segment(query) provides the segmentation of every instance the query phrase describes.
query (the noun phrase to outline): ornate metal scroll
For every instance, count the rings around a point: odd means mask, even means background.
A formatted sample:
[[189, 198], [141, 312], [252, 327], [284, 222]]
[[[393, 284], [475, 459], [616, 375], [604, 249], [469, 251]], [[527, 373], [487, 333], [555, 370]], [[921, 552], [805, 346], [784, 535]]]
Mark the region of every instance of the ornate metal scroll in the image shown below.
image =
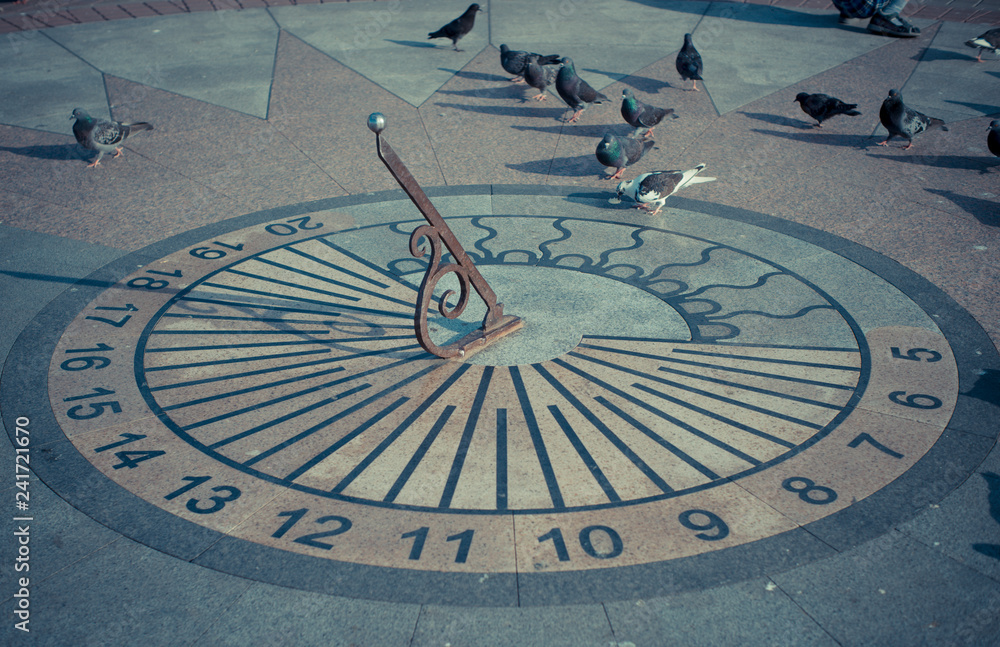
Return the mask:
[[[376, 144], [379, 157], [428, 222], [412, 232], [409, 243], [410, 253], [418, 259], [425, 254], [419, 243], [425, 238], [430, 246], [431, 256], [426, 273], [419, 289], [414, 323], [417, 340], [426, 351], [443, 358], [465, 358], [500, 338], [520, 328], [524, 324], [520, 318], [503, 314], [503, 303], [497, 303], [496, 295], [470, 259], [453, 233], [409, 171], [387, 142], [380, 136], [386, 125], [385, 117], [380, 112], [369, 115], [368, 126], [376, 135]], [[438, 310], [446, 318], [453, 319], [461, 315], [468, 303], [471, 285], [486, 304], [487, 312], [481, 328], [454, 343], [440, 347], [431, 341], [428, 326], [428, 314], [435, 286], [441, 278], [453, 272], [460, 282], [459, 301], [453, 306], [448, 306], [448, 301], [455, 293], [449, 289], [441, 295]], [[442, 264], [442, 242], [456, 262]]]

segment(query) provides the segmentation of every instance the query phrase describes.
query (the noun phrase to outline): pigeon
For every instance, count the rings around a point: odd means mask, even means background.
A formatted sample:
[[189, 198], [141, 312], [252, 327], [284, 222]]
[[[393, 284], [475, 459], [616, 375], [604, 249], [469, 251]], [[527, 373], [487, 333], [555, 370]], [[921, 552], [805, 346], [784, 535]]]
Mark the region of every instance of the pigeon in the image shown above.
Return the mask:
[[512, 50], [505, 44], [501, 44], [500, 48], [501, 52], [500, 58], [502, 67], [509, 73], [516, 76], [510, 80], [516, 83], [522, 83], [527, 66], [530, 60], [533, 59], [541, 66], [550, 65], [560, 63], [561, 56], [557, 55], [541, 55], [524, 51]]
[[987, 139], [987, 144], [989, 149], [995, 156], [1000, 157], [1000, 120], [992, 120], [988, 128], [989, 132]]
[[618, 172], [604, 179], [619, 179], [623, 174], [625, 167], [632, 165], [641, 159], [645, 152], [652, 148], [655, 142], [651, 139], [641, 140], [629, 137], [619, 137], [611, 133], [606, 133], [596, 149], [596, 157], [605, 167], [616, 167]]
[[684, 37], [684, 44], [677, 56], [676, 61], [676, 68], [683, 80], [693, 80], [693, 90], [698, 92], [697, 80], [703, 80], [701, 74], [703, 70], [703, 63], [700, 55], [694, 46], [692, 40], [692, 35], [688, 32]]
[[970, 47], [978, 48], [977, 57], [977, 62], [982, 62], [981, 57], [983, 49], [991, 50], [995, 54], [1000, 56], [1000, 28], [996, 28], [988, 31], [973, 39], [966, 41], [965, 44]]
[[[659, 213], [667, 198], [686, 185], [691, 184], [714, 181], [715, 177], [698, 177], [698, 174], [706, 168], [706, 164], [700, 164], [692, 169], [685, 171], [680, 170], [656, 171], [639, 175], [635, 179], [621, 182], [616, 189], [618, 198], [625, 194], [638, 203], [637, 208], [643, 209], [655, 216]], [[651, 210], [652, 204], [656, 204], [656, 210]]]
[[546, 99], [545, 92], [546, 88], [556, 81], [559, 71], [563, 68], [550, 65], [542, 65], [537, 61], [533, 59], [529, 59], [524, 74], [524, 82], [539, 91], [540, 93], [530, 98], [541, 101]]
[[851, 116], [857, 116], [862, 114], [856, 110], [857, 104], [848, 104], [834, 97], [824, 94], [809, 94], [801, 91], [793, 100], [799, 103], [802, 110], [816, 120], [815, 128], [820, 128], [823, 121], [840, 114]]
[[631, 89], [625, 88], [623, 92], [623, 100], [621, 108], [621, 113], [626, 122], [636, 129], [632, 136], [637, 135], [642, 128], [649, 128], [643, 136], [651, 136], [654, 128], [668, 115], [678, 118], [673, 109], [666, 109], [646, 104], [635, 98]]
[[556, 88], [559, 95], [575, 112], [567, 123], [576, 122], [590, 103], [601, 103], [610, 99], [606, 96], [595, 90], [585, 81], [578, 76], [575, 70], [573, 61], [568, 57], [562, 59], [563, 67], [559, 70], [556, 80]]
[[73, 133], [78, 143], [87, 149], [97, 151], [97, 157], [87, 168], [99, 166], [100, 161], [106, 153], [115, 152], [115, 158], [123, 156], [122, 143], [134, 132], [154, 129], [151, 124], [144, 122], [125, 123], [92, 118], [87, 112], [80, 108], [75, 108], [71, 117], [76, 119], [73, 125]]
[[940, 127], [945, 131], [949, 130], [940, 119], [930, 117], [905, 106], [900, 93], [891, 88], [880, 109], [880, 120], [882, 124], [888, 131], [888, 137], [877, 144], [881, 146], [888, 146], [891, 139], [895, 136], [904, 137], [909, 143], [903, 150], [911, 148], [913, 143], [912, 138], [916, 135], [936, 127]]
[[441, 38], [448, 38], [452, 40], [454, 50], [459, 52], [464, 51], [457, 48], [457, 42], [471, 31], [474, 25], [476, 13], [481, 11], [479, 4], [475, 4], [470, 5], [462, 15], [442, 27], [436, 31], [428, 34], [428, 39]]

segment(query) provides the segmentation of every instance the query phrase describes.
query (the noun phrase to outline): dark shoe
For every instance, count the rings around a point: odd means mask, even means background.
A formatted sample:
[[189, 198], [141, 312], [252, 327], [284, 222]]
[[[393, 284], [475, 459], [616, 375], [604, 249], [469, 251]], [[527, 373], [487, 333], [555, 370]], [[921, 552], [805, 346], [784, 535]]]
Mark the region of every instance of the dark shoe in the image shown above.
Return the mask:
[[863, 19], [853, 17], [841, 12], [838, 20], [839, 24], [844, 25], [852, 25], [859, 24]]
[[871, 19], [866, 29], [872, 34], [907, 38], [917, 37], [920, 33], [920, 29], [909, 23], [897, 15], [884, 15], [880, 13], [876, 13]]

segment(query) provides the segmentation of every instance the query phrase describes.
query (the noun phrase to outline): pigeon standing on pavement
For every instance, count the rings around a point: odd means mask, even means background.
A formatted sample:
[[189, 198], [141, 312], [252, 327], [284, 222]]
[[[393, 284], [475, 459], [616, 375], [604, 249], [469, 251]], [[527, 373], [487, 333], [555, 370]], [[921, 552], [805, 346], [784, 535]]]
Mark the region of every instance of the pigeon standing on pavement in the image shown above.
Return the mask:
[[897, 90], [891, 88], [880, 109], [880, 121], [889, 133], [887, 138], [877, 144], [881, 146], [888, 146], [891, 139], [896, 135], [906, 139], [908, 143], [904, 150], [911, 148], [913, 144], [912, 139], [916, 135], [939, 126], [944, 131], [949, 130], [944, 124], [943, 120], [927, 116], [904, 105], [901, 95]]
[[540, 66], [552, 65], [560, 63], [561, 56], [557, 55], [541, 55], [524, 51], [516, 50], [512, 50], [505, 44], [501, 44], [500, 48], [501, 52], [500, 58], [502, 67], [509, 73], [516, 76], [510, 80], [516, 83], [522, 83], [525, 72], [528, 64], [531, 60], [535, 60]]
[[809, 94], [801, 91], [793, 100], [799, 103], [802, 110], [817, 121], [815, 127], [820, 128], [823, 121], [840, 114], [851, 116], [857, 116], [862, 114], [856, 110], [857, 104], [848, 104], [834, 97], [824, 94]]
[[[685, 171], [678, 170], [662, 171], [656, 171], [640, 175], [632, 180], [620, 182], [616, 191], [619, 198], [623, 195], [627, 195], [638, 203], [637, 207], [645, 210], [653, 215], [658, 214], [663, 206], [667, 198], [686, 185], [717, 180], [713, 177], [698, 177], [698, 174], [706, 168], [706, 164], [700, 164], [692, 169]], [[652, 204], [656, 204], [656, 210], [651, 210]]]
[[525, 67], [524, 78], [524, 82], [540, 92], [531, 98], [536, 100], [541, 101], [546, 99], [545, 92], [546, 88], [552, 84], [556, 79], [561, 68], [553, 65], [542, 65], [534, 59], [530, 59]]
[[639, 161], [642, 157], [655, 143], [652, 139], [640, 140], [630, 137], [619, 137], [611, 133], [606, 133], [596, 149], [596, 157], [604, 166], [617, 168], [616, 173], [604, 179], [619, 179], [622, 175], [625, 168]]
[[636, 129], [633, 136], [637, 135], [642, 128], [649, 128], [643, 136], [651, 136], [656, 125], [669, 115], [677, 118], [673, 109], [666, 109], [646, 104], [635, 98], [631, 89], [625, 88], [623, 92], [623, 100], [621, 108], [621, 113], [626, 122]]
[[675, 62], [676, 68], [683, 80], [693, 80], [693, 90], [698, 92], [697, 81], [702, 79], [703, 64], [700, 54], [694, 46], [692, 40], [692, 35], [688, 32], [684, 37], [684, 44], [678, 54]]
[[981, 56], [984, 49], [990, 50], [995, 54], [1000, 56], [1000, 28], [996, 28], [990, 30], [975, 38], [964, 42], [968, 47], [978, 48], [977, 57], [977, 62], [982, 62]]
[[987, 144], [988, 148], [995, 156], [1000, 157], [1000, 120], [992, 120], [988, 128], [989, 132], [987, 139]]
[[448, 38], [452, 40], [454, 50], [459, 52], [464, 51], [457, 48], [457, 42], [471, 31], [474, 25], [476, 13], [481, 11], [479, 4], [474, 4], [470, 5], [462, 15], [442, 27], [438, 30], [428, 34], [428, 39], [441, 38]]
[[76, 120], [73, 125], [73, 133], [78, 143], [88, 150], [93, 150], [97, 152], [97, 157], [87, 168], [99, 166], [100, 161], [106, 153], [115, 152], [115, 158], [122, 156], [122, 143], [134, 132], [154, 129], [151, 124], [144, 122], [126, 123], [93, 118], [81, 108], [75, 108], [71, 116]]
[[598, 104], [609, 100], [607, 96], [595, 90], [585, 81], [579, 77], [575, 71], [574, 63], [568, 56], [562, 59], [563, 66], [559, 71], [556, 80], [556, 88], [559, 95], [575, 112], [567, 122], [572, 123], [577, 121], [589, 104], [594, 103]]

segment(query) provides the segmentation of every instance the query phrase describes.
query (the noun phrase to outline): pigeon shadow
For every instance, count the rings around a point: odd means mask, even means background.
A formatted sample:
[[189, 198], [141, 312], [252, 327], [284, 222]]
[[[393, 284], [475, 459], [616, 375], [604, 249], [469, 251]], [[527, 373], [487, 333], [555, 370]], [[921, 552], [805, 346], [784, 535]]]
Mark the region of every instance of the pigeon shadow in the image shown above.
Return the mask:
[[[507, 81], [508, 77], [492, 74], [459, 70], [453, 74], [461, 78], [494, 82], [503, 81]], [[448, 71], [452, 71], [445, 68], [438, 68], [439, 70]]]
[[517, 86], [511, 83], [509, 87], [488, 88], [484, 88], [465, 90], [438, 90], [438, 94], [444, 94], [474, 98], [493, 99], [516, 99], [519, 95], [523, 94], [524, 85]]
[[761, 113], [738, 111], [738, 113], [748, 117], [754, 119], [775, 125], [791, 127], [808, 130], [813, 130], [813, 123], [797, 119], [793, 119], [785, 116], [766, 113]]
[[643, 76], [630, 75], [621, 79], [622, 83], [642, 92], [653, 94], [658, 93], [660, 89], [679, 87], [675, 86], [668, 82]]
[[404, 40], [384, 39], [389, 42], [409, 47], [422, 48], [439, 48], [438, 44], [424, 41], [410, 41]]
[[540, 108], [535, 101], [529, 106], [519, 105], [521, 106], [473, 106], [464, 104], [440, 103], [433, 104], [440, 107], [481, 113], [490, 115], [524, 117], [528, 116], [557, 118], [566, 112], [566, 109], [556, 108]]
[[826, 133], [819, 129], [810, 128], [808, 132], [798, 133], [789, 133], [778, 131], [751, 129], [752, 132], [779, 137], [786, 139], [821, 145], [858, 148], [863, 149], [867, 147], [870, 136], [838, 133]]
[[599, 169], [600, 164], [593, 155], [582, 155], [584, 156], [563, 157], [551, 158], [515, 164], [506, 164], [507, 168], [514, 170], [532, 174], [565, 177], [586, 177], [594, 175]]
[[965, 170], [983, 171], [989, 167], [989, 159], [958, 155], [927, 155], [921, 154], [889, 155], [869, 153], [868, 157], [886, 159], [904, 163], [922, 165], [920, 166]]
[[962, 394], [992, 404], [1000, 406], [1000, 370], [994, 369], [985, 369], [982, 375], [978, 376], [975, 382], [970, 389]]
[[935, 48], [928, 48], [922, 55], [918, 54], [910, 59], [922, 62], [937, 61], [959, 60], [975, 62], [975, 56], [973, 55]]
[[974, 217], [982, 224], [987, 226], [1000, 227], [1000, 203], [985, 200], [959, 194], [948, 190], [932, 189], [926, 188], [927, 192], [946, 198], [951, 201], [957, 206]]
[[983, 116], [991, 116], [1000, 112], [1000, 106], [950, 100], [946, 99], [945, 102], [963, 106], [983, 113]]
[[987, 70], [986, 74], [993, 76], [999, 79], [1000, 79], [1000, 72], [988, 71]]
[[626, 124], [604, 125], [591, 125], [569, 124], [562, 122], [566, 125], [541, 127], [517, 125], [512, 125], [513, 130], [528, 131], [586, 137], [596, 139], [602, 139], [605, 133], [611, 132], [621, 137], [629, 136], [634, 132], [634, 128]]
[[48, 160], [85, 160], [91, 157], [92, 153], [84, 153], [80, 147], [75, 144], [47, 145], [40, 145], [21, 147], [12, 147], [0, 146], [0, 151], [5, 151], [17, 155], [39, 159]]

